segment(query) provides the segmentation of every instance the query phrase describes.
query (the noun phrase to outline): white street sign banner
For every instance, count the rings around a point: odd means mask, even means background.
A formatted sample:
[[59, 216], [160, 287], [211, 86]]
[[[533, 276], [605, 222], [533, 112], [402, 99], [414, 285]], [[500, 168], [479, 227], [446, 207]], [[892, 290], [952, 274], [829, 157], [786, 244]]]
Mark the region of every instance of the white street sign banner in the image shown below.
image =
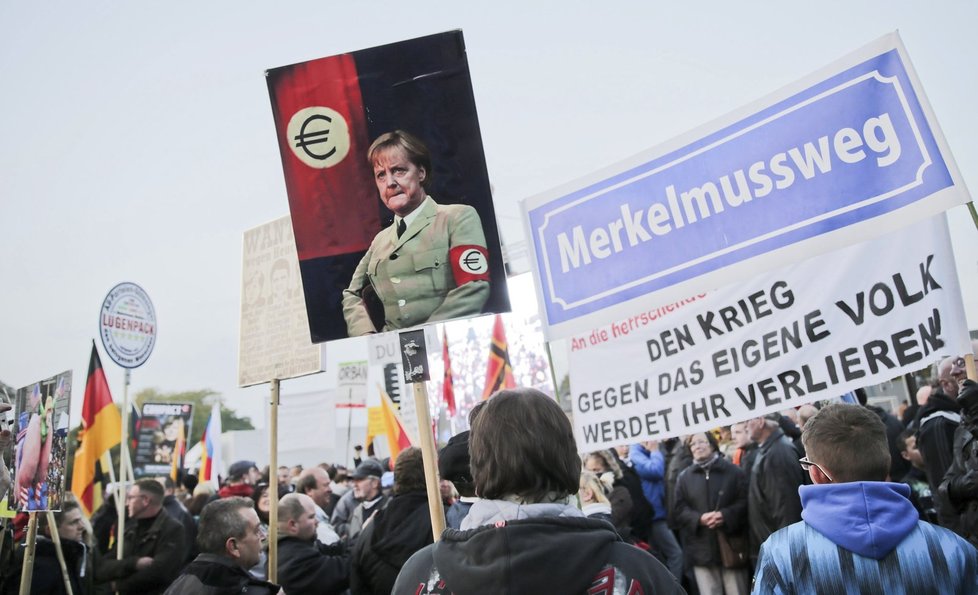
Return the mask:
[[286, 216], [244, 232], [243, 246], [242, 289], [238, 383], [242, 387], [268, 382], [274, 379], [284, 380], [323, 371], [321, 348], [311, 343], [293, 232], [290, 218]]
[[653, 293], [662, 304], [730, 283], [818, 254], [879, 236], [971, 200], [897, 33], [890, 34], [804, 79], [700, 129], [591, 176], [525, 201], [523, 208], [547, 339], [566, 337], [606, 324], [635, 309], [634, 300]]
[[100, 335], [103, 346], [111, 359], [118, 365], [125, 368], [136, 368], [142, 365], [152, 353], [157, 336], [157, 324], [155, 310], [149, 296], [140, 286], [133, 283], [123, 282], [112, 288], [105, 297], [100, 312]]
[[367, 396], [368, 370], [367, 360], [339, 363], [336, 396], [336, 408], [366, 408]]
[[576, 439], [581, 452], [702, 431], [821, 399], [829, 398], [927, 366], [942, 356], [970, 352], [970, 342], [945, 217], [939, 215], [903, 231], [822, 255], [750, 280], [659, 307], [649, 300], [631, 315], [569, 340], [569, 367]]

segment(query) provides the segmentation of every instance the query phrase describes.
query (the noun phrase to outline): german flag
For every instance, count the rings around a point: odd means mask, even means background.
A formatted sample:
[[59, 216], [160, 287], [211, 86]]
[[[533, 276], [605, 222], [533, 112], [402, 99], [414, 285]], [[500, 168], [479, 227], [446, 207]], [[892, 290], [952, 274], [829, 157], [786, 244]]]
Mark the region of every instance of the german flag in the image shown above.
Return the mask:
[[108, 462], [107, 456], [109, 449], [121, 443], [121, 429], [122, 421], [120, 413], [113, 401], [94, 341], [93, 342], [87, 380], [82, 409], [82, 427], [79, 433], [80, 444], [75, 454], [71, 490], [81, 504], [86, 514], [91, 515], [100, 497], [99, 477], [104, 469], [98, 469], [100, 461]]
[[482, 396], [483, 401], [487, 399], [498, 390], [517, 387], [512, 371], [512, 367], [508, 355], [508, 344], [501, 316], [496, 313], [488, 364], [486, 381]]

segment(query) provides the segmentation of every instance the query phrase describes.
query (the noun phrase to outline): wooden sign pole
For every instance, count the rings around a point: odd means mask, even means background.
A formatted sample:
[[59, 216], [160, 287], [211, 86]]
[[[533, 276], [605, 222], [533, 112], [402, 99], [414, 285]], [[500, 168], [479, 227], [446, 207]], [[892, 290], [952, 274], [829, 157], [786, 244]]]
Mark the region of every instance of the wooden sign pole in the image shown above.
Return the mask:
[[25, 554], [22, 567], [21, 580], [19, 595], [29, 595], [31, 591], [32, 575], [35, 556], [37, 529], [37, 512], [29, 512], [29, 519]]
[[48, 528], [51, 534], [51, 538], [54, 544], [57, 558], [58, 560], [67, 595], [73, 595], [71, 583], [62, 549], [60, 537], [57, 527], [56, 520], [52, 511], [46, 511]]
[[435, 542], [439, 541], [442, 533], [445, 528], [445, 514], [440, 493], [437, 463], [437, 454], [432, 433], [432, 429], [426, 386], [424, 382], [414, 382], [413, 386], [415, 403], [418, 421], [420, 446], [422, 453], [433, 538]]
[[270, 507], [269, 511], [268, 558], [268, 580], [273, 583], [277, 583], [277, 568], [278, 550], [277, 546], [278, 530], [278, 503], [279, 499], [277, 473], [278, 463], [277, 456], [278, 412], [280, 397], [280, 379], [272, 379], [271, 384], [271, 395], [269, 423], [270, 427], [269, 482], [269, 493]]

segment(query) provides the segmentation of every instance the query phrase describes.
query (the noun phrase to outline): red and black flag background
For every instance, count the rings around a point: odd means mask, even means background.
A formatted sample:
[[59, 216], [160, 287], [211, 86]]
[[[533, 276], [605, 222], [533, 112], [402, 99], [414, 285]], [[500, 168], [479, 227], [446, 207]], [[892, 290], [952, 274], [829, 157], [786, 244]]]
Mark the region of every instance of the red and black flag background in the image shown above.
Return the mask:
[[511, 363], [508, 354], [508, 342], [506, 337], [504, 324], [501, 316], [497, 314], [494, 323], [487, 368], [487, 374], [482, 399], [486, 400], [496, 392], [503, 389], [515, 388], [516, 384], [513, 374]]
[[433, 183], [428, 190], [439, 204], [463, 203], [474, 207], [481, 217], [489, 252], [491, 291], [485, 312], [504, 312], [510, 309], [500, 246], [462, 32], [453, 31], [268, 70], [266, 74], [283, 166], [313, 343], [347, 337], [342, 308], [342, 293], [374, 236], [394, 219], [380, 200], [366, 156], [370, 143], [383, 133], [401, 128], [423, 139], [432, 154]]

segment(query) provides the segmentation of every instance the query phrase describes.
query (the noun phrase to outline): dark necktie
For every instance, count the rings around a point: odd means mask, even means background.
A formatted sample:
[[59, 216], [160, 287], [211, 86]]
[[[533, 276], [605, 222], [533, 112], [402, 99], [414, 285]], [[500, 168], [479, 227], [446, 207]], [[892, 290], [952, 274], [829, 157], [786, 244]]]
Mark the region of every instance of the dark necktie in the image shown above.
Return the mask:
[[400, 219], [397, 224], [396, 232], [399, 239], [406, 230], [406, 225], [404, 219]]

